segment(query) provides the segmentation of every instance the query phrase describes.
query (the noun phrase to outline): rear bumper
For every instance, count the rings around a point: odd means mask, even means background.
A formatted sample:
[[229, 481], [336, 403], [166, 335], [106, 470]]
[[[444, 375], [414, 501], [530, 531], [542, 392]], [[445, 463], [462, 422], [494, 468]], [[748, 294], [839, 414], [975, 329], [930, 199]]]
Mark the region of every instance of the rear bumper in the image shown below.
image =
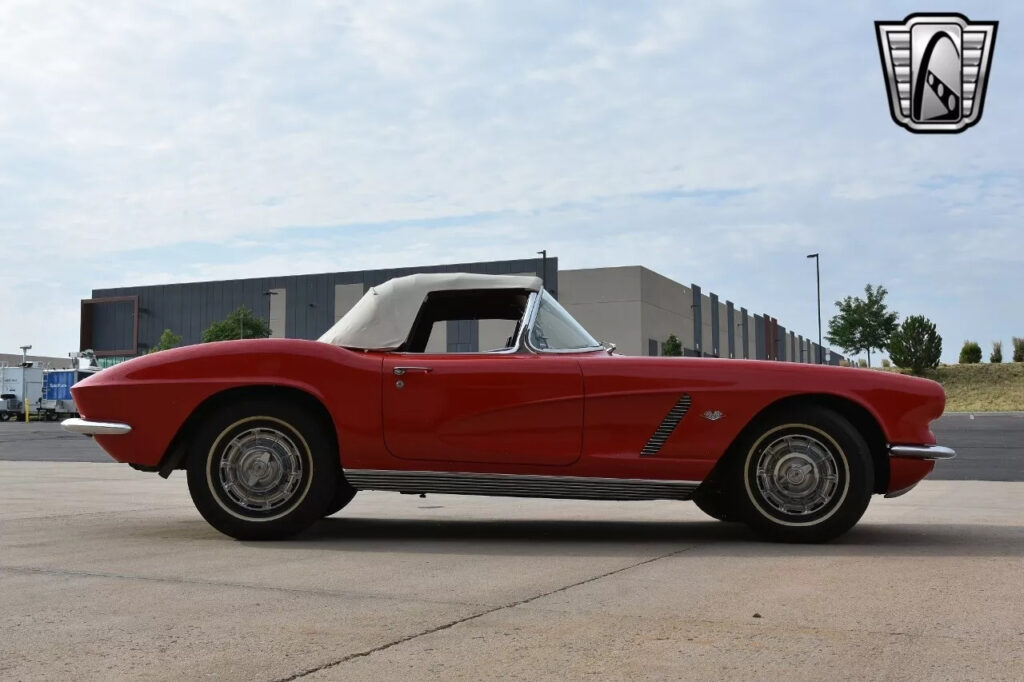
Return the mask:
[[955, 457], [955, 451], [947, 447], [936, 445], [889, 445], [889, 451], [891, 456], [896, 457], [919, 459], [929, 459], [933, 460], [950, 459]]
[[64, 429], [70, 432], [89, 436], [98, 435], [122, 435], [130, 433], [133, 429], [130, 425], [122, 423], [94, 421], [78, 418], [65, 419], [61, 424]]

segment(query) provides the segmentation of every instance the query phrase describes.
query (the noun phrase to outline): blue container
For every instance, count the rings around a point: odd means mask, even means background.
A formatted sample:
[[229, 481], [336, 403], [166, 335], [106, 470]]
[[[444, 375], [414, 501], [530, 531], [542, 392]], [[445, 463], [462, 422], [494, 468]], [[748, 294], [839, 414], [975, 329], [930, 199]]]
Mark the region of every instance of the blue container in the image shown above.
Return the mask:
[[55, 371], [45, 372], [43, 376], [43, 391], [42, 396], [44, 400], [71, 400], [72, 398], [70, 391], [71, 386], [75, 383], [75, 371], [69, 370], [67, 371]]

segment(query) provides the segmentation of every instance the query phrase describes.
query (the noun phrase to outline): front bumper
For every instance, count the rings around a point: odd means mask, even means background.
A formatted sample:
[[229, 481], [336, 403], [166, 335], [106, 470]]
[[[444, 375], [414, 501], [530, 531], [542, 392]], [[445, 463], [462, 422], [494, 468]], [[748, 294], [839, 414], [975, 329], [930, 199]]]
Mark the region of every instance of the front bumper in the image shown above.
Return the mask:
[[944, 459], [951, 459], [955, 457], [955, 451], [947, 447], [936, 445], [889, 445], [889, 451], [891, 456], [896, 457], [937, 460]]
[[955, 458], [955, 451], [947, 447], [935, 445], [889, 445], [889, 482], [885, 497], [891, 498], [900, 496], [908, 492], [932, 471], [936, 460]]
[[133, 429], [130, 425], [121, 423], [94, 421], [78, 418], [71, 418], [65, 420], [61, 423], [62, 427], [67, 431], [88, 436], [101, 435], [122, 435], [130, 433]]

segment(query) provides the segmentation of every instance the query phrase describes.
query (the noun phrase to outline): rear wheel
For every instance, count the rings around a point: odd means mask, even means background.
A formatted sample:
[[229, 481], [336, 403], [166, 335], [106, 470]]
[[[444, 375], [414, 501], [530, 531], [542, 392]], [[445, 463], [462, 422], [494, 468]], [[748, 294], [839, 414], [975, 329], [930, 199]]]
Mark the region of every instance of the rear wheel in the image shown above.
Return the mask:
[[835, 538], [849, 530], [863, 515], [873, 490], [873, 463], [865, 440], [846, 419], [831, 410], [808, 406], [794, 411], [779, 412], [763, 420], [742, 439], [733, 462], [730, 480], [735, 494], [736, 510], [751, 527], [769, 539], [785, 542], [824, 542]]
[[197, 508], [205, 519], [218, 530], [237, 539], [250, 540], [282, 539], [298, 533], [323, 516], [335, 499], [340, 476], [337, 450], [329, 431], [324, 425], [296, 406], [269, 400], [244, 402], [224, 408], [207, 420], [190, 446], [187, 470], [190, 493]]

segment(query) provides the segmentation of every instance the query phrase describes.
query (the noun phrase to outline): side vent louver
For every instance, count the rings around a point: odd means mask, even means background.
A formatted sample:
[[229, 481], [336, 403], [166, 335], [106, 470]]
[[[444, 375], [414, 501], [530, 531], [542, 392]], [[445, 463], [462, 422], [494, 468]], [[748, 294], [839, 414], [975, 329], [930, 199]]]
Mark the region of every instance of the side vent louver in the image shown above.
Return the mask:
[[641, 451], [641, 456], [652, 456], [658, 453], [690, 408], [691, 398], [689, 394], [683, 394], [662, 421]]

